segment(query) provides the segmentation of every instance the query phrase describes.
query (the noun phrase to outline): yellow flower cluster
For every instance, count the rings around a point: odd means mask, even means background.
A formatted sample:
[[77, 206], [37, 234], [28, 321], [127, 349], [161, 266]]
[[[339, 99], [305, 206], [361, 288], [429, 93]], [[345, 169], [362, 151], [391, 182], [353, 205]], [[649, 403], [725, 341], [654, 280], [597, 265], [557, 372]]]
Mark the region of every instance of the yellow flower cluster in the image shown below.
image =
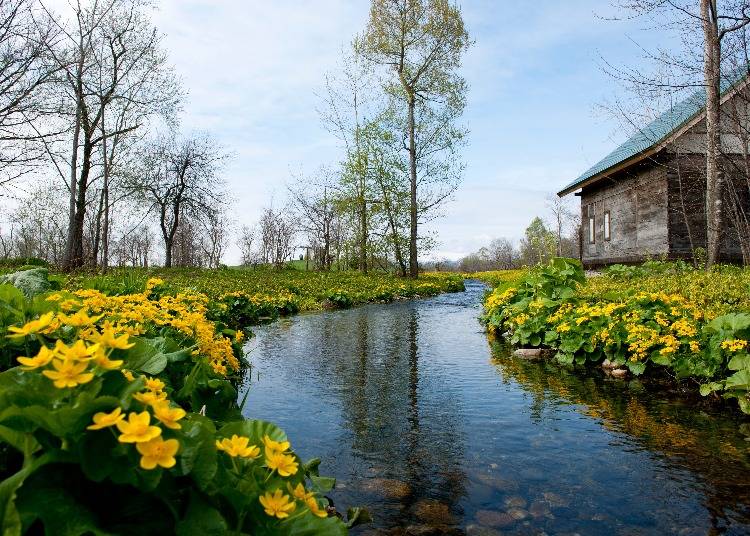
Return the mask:
[[730, 352], [737, 352], [745, 349], [748, 345], [748, 341], [741, 339], [732, 339], [730, 340], [726, 340], [721, 343], [721, 348], [726, 350]]
[[[294, 488], [287, 482], [288, 495], [281, 489], [266, 492], [258, 498], [266, 514], [279, 519], [284, 519], [297, 509], [297, 502], [301, 502], [314, 515], [320, 517], [327, 517], [328, 513], [325, 509], [321, 508], [313, 492], [306, 491], [302, 483], [298, 483]], [[299, 464], [295, 456], [289, 452], [291, 446], [288, 441], [277, 441], [265, 434], [262, 439], [264, 454], [264, 465], [269, 471], [267, 479], [275, 472], [280, 476], [284, 478], [294, 475], [298, 472]], [[250, 438], [233, 434], [231, 438], [225, 438], [216, 441], [216, 448], [234, 459], [256, 460], [260, 457], [261, 449], [258, 445], [250, 444]]]
[[[204, 295], [196, 293], [179, 293], [175, 296], [163, 296], [158, 299], [149, 299], [149, 292], [163, 281], [151, 278], [147, 283], [145, 293], [116, 296], [109, 296], [92, 289], [79, 290], [73, 293], [76, 298], [64, 300], [59, 293], [46, 298], [51, 301], [59, 301], [61, 309], [74, 312], [71, 316], [61, 312], [57, 317], [60, 322], [80, 327], [91, 326], [103, 319], [103, 324], [109, 328], [108, 333], [139, 335], [146, 333], [149, 324], [159, 327], [171, 327], [196, 340], [196, 347], [193, 354], [205, 357], [215, 372], [225, 376], [230, 370], [237, 371], [240, 366], [232, 350], [232, 340], [216, 332], [215, 324], [206, 318], [208, 298]], [[90, 340], [96, 340], [100, 335], [94, 328], [82, 334]], [[92, 318], [85, 317], [89, 312], [98, 316]]]
[[[99, 430], [115, 426], [120, 433], [117, 438], [120, 443], [133, 444], [141, 456], [140, 465], [144, 470], [151, 470], [157, 467], [170, 468], [176, 464], [175, 456], [180, 448], [178, 439], [165, 439], [161, 436], [163, 431], [159, 424], [170, 430], [182, 429], [179, 421], [186, 416], [186, 411], [179, 407], [172, 407], [164, 390], [166, 386], [162, 381], [156, 378], [143, 377], [145, 389], [133, 397], [146, 407], [140, 412], [130, 412], [126, 417], [121, 407], [117, 407], [110, 412], [99, 412], [93, 415], [93, 423], [86, 428], [90, 430]], [[152, 421], [152, 415], [156, 418], [157, 423]]]
[[510, 287], [501, 293], [493, 293], [489, 295], [485, 303], [485, 307], [489, 310], [495, 309], [503, 305], [511, 300], [516, 295], [517, 289], [513, 287]]
[[[9, 338], [39, 337], [41, 345], [35, 356], [21, 356], [16, 359], [24, 370], [44, 369], [40, 372], [52, 381], [54, 386], [59, 389], [72, 388], [92, 381], [96, 372], [117, 369], [124, 363], [120, 359], [111, 359], [111, 353], [117, 349], [128, 349], [134, 345], [128, 342], [128, 334], [118, 336], [111, 324], [105, 323], [99, 328], [94, 327], [94, 323], [102, 317], [89, 317], [87, 311], [82, 309], [71, 315], [46, 313], [20, 327], [16, 326], [9, 327]], [[71, 345], [66, 344], [60, 339], [56, 339], [54, 345], [50, 347], [46, 338], [58, 330], [70, 328], [77, 330], [78, 337]]]

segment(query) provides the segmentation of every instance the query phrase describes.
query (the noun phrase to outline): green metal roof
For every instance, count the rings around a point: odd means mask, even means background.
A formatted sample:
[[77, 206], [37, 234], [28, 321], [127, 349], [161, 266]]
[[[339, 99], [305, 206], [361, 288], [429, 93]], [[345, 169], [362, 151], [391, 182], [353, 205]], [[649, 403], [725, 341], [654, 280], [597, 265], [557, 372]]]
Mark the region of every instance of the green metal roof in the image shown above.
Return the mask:
[[[560, 190], [559, 195], [563, 195], [576, 189], [588, 179], [606, 171], [616, 165], [650, 149], [666, 139], [675, 131], [703, 112], [705, 104], [705, 89], [697, 91], [662, 114], [642, 128], [622, 144], [573, 181]], [[747, 67], [734, 72], [722, 80], [721, 89], [723, 95], [748, 75]]]

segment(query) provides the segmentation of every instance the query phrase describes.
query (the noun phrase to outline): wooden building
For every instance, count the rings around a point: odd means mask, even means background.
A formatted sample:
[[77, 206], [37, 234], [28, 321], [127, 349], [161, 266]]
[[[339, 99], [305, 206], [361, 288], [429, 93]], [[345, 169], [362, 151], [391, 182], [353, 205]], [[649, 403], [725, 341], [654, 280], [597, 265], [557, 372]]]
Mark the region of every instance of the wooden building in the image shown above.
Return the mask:
[[[651, 259], [692, 259], [697, 248], [706, 248], [705, 187], [705, 93], [700, 90], [675, 106], [644, 127], [596, 164], [557, 193], [562, 196], [572, 193], [580, 197], [582, 221], [582, 259], [587, 268], [616, 263], [633, 263]], [[723, 159], [722, 168], [728, 181], [747, 181], [747, 174], [738, 170], [746, 169], [748, 142], [742, 132], [748, 130], [748, 76], [746, 72], [724, 83], [722, 94], [722, 118], [721, 122]], [[737, 229], [727, 216], [722, 235], [721, 261], [738, 263], [743, 258], [737, 238]], [[743, 205], [747, 203], [747, 184], [743, 190]]]

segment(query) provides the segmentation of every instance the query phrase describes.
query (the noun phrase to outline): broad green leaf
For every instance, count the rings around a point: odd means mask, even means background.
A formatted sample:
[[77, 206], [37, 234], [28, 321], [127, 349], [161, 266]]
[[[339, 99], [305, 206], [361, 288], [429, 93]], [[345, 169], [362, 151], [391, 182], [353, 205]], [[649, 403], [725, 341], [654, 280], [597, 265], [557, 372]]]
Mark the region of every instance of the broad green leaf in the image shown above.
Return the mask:
[[229, 533], [229, 528], [227, 522], [218, 510], [210, 504], [197, 492], [191, 492], [189, 505], [185, 516], [176, 526], [176, 531], [177, 536], [223, 536]]

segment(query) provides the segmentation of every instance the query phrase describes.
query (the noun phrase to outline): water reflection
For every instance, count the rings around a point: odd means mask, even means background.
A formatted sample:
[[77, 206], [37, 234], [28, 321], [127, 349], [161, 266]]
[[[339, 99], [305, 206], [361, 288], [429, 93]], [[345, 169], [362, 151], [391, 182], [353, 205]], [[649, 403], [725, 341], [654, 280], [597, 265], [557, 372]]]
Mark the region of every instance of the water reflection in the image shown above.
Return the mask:
[[638, 447], [658, 455], [659, 459], [676, 470], [688, 469], [697, 480], [697, 484], [705, 495], [703, 503], [709, 515], [710, 525], [714, 531], [724, 530], [735, 520], [746, 524], [750, 519], [750, 456], [747, 437], [739, 433], [745, 419], [728, 409], [700, 407], [701, 401], [679, 392], [670, 384], [654, 381], [642, 382], [636, 379], [630, 381], [610, 380], [599, 374], [579, 370], [573, 371], [553, 364], [531, 362], [513, 358], [506, 345], [491, 340], [494, 364], [505, 381], [513, 381], [532, 394], [534, 413], [548, 405], [571, 404], [582, 414], [598, 421], [602, 427], [616, 434], [623, 434]]
[[493, 534], [491, 530], [522, 534], [704, 534], [711, 532], [743, 533], [750, 530], [747, 441], [738, 431], [741, 418], [705, 409], [699, 411], [657, 386], [608, 380], [598, 374], [571, 374], [553, 364], [528, 362], [509, 357], [506, 348], [488, 341], [477, 321], [483, 286], [471, 283], [463, 294], [298, 317], [260, 328], [251, 353], [254, 374], [246, 412], [248, 416], [273, 420], [284, 428], [303, 457], [321, 456], [325, 473], [336, 476], [340, 484], [331, 496], [341, 510], [356, 503], [368, 506], [377, 518], [373, 528], [395, 534], [414, 533], [438, 526], [437, 533], [460, 530], [473, 534]]

